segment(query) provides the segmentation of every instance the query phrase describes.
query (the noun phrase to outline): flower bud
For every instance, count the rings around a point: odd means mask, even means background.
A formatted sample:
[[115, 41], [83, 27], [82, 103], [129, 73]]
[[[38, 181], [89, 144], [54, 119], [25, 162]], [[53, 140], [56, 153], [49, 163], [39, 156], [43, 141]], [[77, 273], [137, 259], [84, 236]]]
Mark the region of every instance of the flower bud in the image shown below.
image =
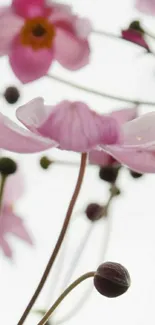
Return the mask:
[[13, 104], [17, 102], [20, 96], [20, 94], [17, 88], [13, 86], [11, 86], [7, 88], [6, 89], [4, 93], [4, 96], [6, 100], [9, 104]]
[[48, 168], [52, 163], [52, 161], [47, 158], [49, 157], [43, 156], [40, 160], [40, 166], [44, 169], [48, 169]]
[[129, 273], [125, 267], [118, 263], [110, 262], [105, 262], [99, 266], [95, 274], [94, 279], [94, 283], [95, 287], [100, 294], [105, 296], [109, 298], [114, 298], [123, 294], [127, 291], [130, 286], [130, 282], [131, 282]]
[[92, 203], [88, 205], [85, 211], [86, 215], [90, 221], [91, 220], [93, 222], [99, 220], [104, 214], [104, 207], [96, 203]]
[[120, 167], [121, 166], [117, 166], [107, 165], [108, 166], [101, 167], [99, 172], [99, 176], [101, 179], [110, 183], [114, 183], [116, 181]]
[[1, 159], [0, 157], [0, 172], [3, 176], [7, 176], [15, 173], [17, 169], [17, 165], [15, 161], [10, 158], [6, 157], [2, 157]]
[[130, 170], [129, 171], [131, 176], [136, 179], [142, 177], [143, 175], [143, 174]]
[[132, 29], [141, 33], [144, 33], [144, 30], [141, 26], [140, 21], [136, 20], [132, 22], [131, 22], [129, 26], [129, 29]]

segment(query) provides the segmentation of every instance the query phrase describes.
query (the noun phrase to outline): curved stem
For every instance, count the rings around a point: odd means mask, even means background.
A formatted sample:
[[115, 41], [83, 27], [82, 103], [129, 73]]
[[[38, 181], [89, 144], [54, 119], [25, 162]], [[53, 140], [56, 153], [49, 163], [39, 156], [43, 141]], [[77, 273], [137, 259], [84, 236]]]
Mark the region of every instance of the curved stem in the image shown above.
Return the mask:
[[142, 105], [155, 106], [155, 102], [141, 101], [139, 100], [126, 98], [113, 95], [98, 91], [91, 88], [88, 88], [80, 85], [73, 82], [68, 81], [65, 79], [59, 77], [55, 75], [47, 74], [48, 77], [56, 81], [71, 87], [74, 88], [78, 89], [82, 91], [96, 95], [103, 98], [103, 97], [107, 98], [124, 102], [131, 103], [137, 105]]
[[0, 190], [0, 212], [2, 208], [2, 206], [3, 196], [5, 184], [7, 177], [6, 175], [1, 175], [1, 179]]
[[71, 199], [66, 215], [63, 225], [56, 244], [51, 256], [46, 267], [42, 277], [31, 299], [26, 308], [17, 325], [22, 325], [26, 319], [29, 313], [40, 293], [44, 285], [52, 267], [54, 263], [58, 253], [60, 249], [64, 238], [67, 231], [68, 227], [71, 217], [73, 209], [79, 194], [84, 176], [85, 170], [86, 169], [87, 155], [86, 153], [82, 153], [81, 158], [80, 168], [78, 177], [74, 192]]
[[87, 279], [91, 277], [94, 277], [95, 273], [96, 272], [91, 272], [87, 273], [81, 276], [70, 285], [60, 296], [53, 305], [44, 316], [42, 319], [37, 325], [44, 325], [48, 320], [52, 314], [62, 301], [72, 290], [82, 282]]

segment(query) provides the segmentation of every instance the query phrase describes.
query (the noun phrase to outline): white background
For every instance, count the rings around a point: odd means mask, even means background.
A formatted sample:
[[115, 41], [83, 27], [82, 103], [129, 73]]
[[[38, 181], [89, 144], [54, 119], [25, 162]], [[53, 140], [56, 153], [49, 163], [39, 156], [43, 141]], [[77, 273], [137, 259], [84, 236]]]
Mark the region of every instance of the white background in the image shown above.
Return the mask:
[[[146, 175], [138, 180], [131, 179], [127, 170], [121, 170], [120, 178], [118, 183], [122, 191], [122, 195], [114, 201], [110, 209], [110, 219], [102, 220], [95, 225], [88, 245], [73, 276], [74, 280], [78, 276], [87, 271], [95, 270], [101, 260], [104, 250], [103, 244], [110, 221], [110, 240], [105, 259], [120, 262], [127, 267], [131, 275], [132, 283], [130, 290], [124, 295], [116, 299], [111, 300], [103, 297], [94, 289], [90, 299], [76, 316], [65, 323], [77, 325], [81, 324], [98, 324], [141, 325], [155, 322], [154, 305], [155, 271], [155, 175]], [[0, 260], [0, 323], [6, 325], [16, 325], [19, 318], [30, 298], [41, 276], [56, 241], [77, 177], [78, 167], [64, 166], [53, 166], [47, 171], [42, 171], [39, 166], [39, 155], [23, 156], [16, 156], [25, 174], [26, 190], [25, 194], [15, 207], [16, 211], [22, 216], [33, 235], [35, 245], [32, 249], [11, 237], [9, 239], [14, 251], [14, 261], [8, 261], [1, 253]], [[146, 100], [155, 101], [155, 58], [151, 55], [143, 55], [143, 49], [124, 41], [114, 40], [93, 35], [91, 39], [92, 53], [91, 64], [83, 70], [73, 73], [67, 72], [54, 62], [51, 71], [69, 79], [98, 90], [126, 97]], [[148, 29], [154, 32], [155, 20], [139, 14], [134, 8], [134, 1], [130, 0], [72, 0], [74, 10], [90, 18], [96, 28], [119, 34], [121, 28], [125, 27], [134, 19], [140, 19]], [[69, 242], [65, 254], [64, 263], [61, 267], [62, 275], [66, 272], [82, 237], [90, 226], [83, 213], [77, 214], [90, 202], [95, 201], [101, 203], [106, 201], [108, 197], [108, 185], [98, 179], [98, 167], [88, 167], [80, 196], [75, 209], [76, 213], [73, 219], [69, 233]], [[120, 108], [131, 107], [127, 104], [95, 97], [44, 78], [20, 89], [22, 93], [21, 104], [37, 96], [43, 96], [48, 103], [54, 104], [63, 99], [82, 100], [89, 104], [91, 108], [103, 113]], [[57, 282], [55, 277], [58, 273], [58, 266], [53, 272], [43, 292], [37, 302], [36, 308], [46, 308], [59, 293], [64, 278], [60, 274], [58, 289], [54, 292]], [[70, 310], [81, 296], [81, 292], [85, 291], [92, 282], [91, 278], [69, 297], [55, 315], [53, 322], [54, 324]], [[21, 87], [10, 69], [6, 58], [0, 58], [0, 88], [2, 92], [10, 83]], [[49, 156], [64, 160], [79, 161], [79, 155], [51, 150]], [[7, 106], [2, 97], [0, 111], [14, 119], [16, 107]], [[24, 324], [30, 325], [36, 325], [38, 319], [33, 313]], [[154, 107], [141, 106], [140, 113], [151, 111]], [[0, 0], [1, 5], [7, 2]]]

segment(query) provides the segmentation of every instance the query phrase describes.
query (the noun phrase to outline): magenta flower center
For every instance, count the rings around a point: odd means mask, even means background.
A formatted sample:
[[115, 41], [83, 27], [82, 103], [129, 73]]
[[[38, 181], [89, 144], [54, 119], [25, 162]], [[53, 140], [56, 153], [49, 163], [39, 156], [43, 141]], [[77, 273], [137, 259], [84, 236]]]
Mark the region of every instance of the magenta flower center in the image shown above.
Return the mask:
[[51, 48], [52, 46], [53, 40], [55, 36], [55, 27], [45, 18], [41, 17], [37, 17], [35, 18], [26, 20], [24, 25], [22, 29], [21, 28], [20, 39], [22, 45], [32, 47], [33, 50], [38, 50], [44, 48]]

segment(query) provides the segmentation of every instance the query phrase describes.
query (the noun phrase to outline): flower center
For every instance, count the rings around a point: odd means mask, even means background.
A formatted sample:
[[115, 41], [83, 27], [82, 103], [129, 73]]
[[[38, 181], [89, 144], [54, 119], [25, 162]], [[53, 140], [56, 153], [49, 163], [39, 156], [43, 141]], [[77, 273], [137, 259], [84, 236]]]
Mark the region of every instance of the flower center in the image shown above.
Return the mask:
[[21, 31], [20, 36], [20, 40], [23, 46], [29, 46], [34, 50], [38, 50], [44, 48], [51, 48], [52, 46], [53, 40], [55, 36], [55, 29], [53, 25], [45, 18], [39, 17], [38, 17], [31, 19], [27, 19]]

